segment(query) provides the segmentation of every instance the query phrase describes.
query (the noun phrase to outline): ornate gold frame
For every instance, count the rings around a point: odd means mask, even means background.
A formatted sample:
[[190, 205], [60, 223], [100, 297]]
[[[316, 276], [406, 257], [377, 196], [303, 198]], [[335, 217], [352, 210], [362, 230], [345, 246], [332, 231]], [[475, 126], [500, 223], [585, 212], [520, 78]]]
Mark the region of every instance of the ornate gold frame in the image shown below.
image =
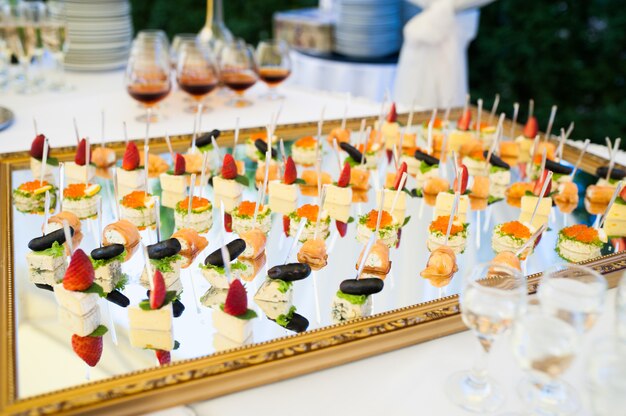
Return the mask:
[[[132, 373], [28, 398], [17, 399], [16, 379], [13, 264], [11, 190], [11, 171], [28, 166], [28, 153], [23, 152], [0, 155], [0, 181], [3, 185], [0, 191], [0, 245], [0, 286], [4, 294], [0, 298], [0, 355], [0, 414], [75, 414], [79, 413], [124, 415], [145, 412], [184, 403], [207, 399], [356, 360], [455, 333], [466, 329], [460, 320], [458, 299], [456, 295], [379, 314], [373, 316], [256, 345], [236, 349], [205, 357], [176, 362], [170, 365]], [[596, 259], [586, 263], [607, 276], [611, 288], [616, 285], [621, 270], [626, 269], [626, 253], [618, 253]], [[315, 131], [316, 123], [301, 123], [278, 127], [281, 137], [290, 140]], [[580, 168], [592, 172], [606, 160], [589, 154]], [[190, 140], [189, 134], [172, 138], [173, 146], [178, 149], [186, 148]], [[168, 151], [165, 140], [161, 138], [150, 140], [151, 149], [158, 152]], [[71, 159], [74, 148], [56, 149], [55, 154], [61, 160]], [[535, 293], [540, 277], [540, 273], [528, 277], [529, 293]], [[578, 149], [566, 145], [563, 156], [569, 160], [576, 160]], [[232, 143], [233, 131], [225, 131], [219, 142]], [[415, 115], [416, 123], [427, 120], [431, 112], [422, 112]], [[123, 142], [109, 144], [119, 156], [123, 153]], [[339, 119], [325, 123], [325, 132], [340, 125]], [[360, 119], [352, 119], [348, 121], [348, 128], [358, 129]], [[246, 129], [241, 132], [245, 136], [260, 129]], [[368, 117], [368, 122], [373, 122], [376, 118]], [[406, 122], [406, 114], [399, 118]], [[457, 109], [452, 116], [460, 114]]]

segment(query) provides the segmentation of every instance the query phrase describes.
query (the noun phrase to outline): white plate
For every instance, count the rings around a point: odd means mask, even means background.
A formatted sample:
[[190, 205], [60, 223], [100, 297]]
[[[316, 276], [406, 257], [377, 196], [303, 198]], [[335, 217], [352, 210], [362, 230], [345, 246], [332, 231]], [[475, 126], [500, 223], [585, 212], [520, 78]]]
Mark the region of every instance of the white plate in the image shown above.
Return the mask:
[[93, 65], [85, 64], [72, 64], [66, 63], [65, 68], [71, 71], [108, 71], [122, 68], [126, 65], [126, 61], [121, 61], [119, 62], [115, 62], [104, 64]]

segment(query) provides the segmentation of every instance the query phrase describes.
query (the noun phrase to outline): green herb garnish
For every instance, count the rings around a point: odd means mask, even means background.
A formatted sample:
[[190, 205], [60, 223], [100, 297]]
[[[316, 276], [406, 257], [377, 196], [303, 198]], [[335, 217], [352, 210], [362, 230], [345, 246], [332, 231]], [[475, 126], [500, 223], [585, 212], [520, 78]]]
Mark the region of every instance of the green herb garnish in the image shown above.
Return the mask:
[[287, 314], [282, 314], [277, 317], [275, 321], [277, 324], [283, 327], [286, 327], [292, 319], [294, 314], [296, 310], [296, 306], [291, 306]]
[[349, 303], [357, 305], [363, 305], [367, 300], [367, 295], [358, 295], [346, 294], [340, 290], [336, 292], [336, 296], [343, 299], [348, 301]]

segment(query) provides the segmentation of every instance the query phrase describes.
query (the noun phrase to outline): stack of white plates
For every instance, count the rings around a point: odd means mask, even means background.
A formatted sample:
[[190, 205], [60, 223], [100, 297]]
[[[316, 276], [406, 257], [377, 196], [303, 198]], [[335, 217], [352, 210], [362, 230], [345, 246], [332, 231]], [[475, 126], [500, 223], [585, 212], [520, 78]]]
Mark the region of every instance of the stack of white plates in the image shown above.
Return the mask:
[[110, 70], [124, 67], [127, 61], [133, 34], [130, 5], [128, 0], [65, 0], [65, 16], [68, 27], [69, 50], [65, 60], [66, 68], [73, 70], [88, 71], [95, 71]]
[[402, 4], [400, 0], [338, 0], [337, 5], [338, 16], [335, 28], [335, 51], [342, 54], [355, 57], [381, 57], [395, 53], [400, 49], [402, 41]]

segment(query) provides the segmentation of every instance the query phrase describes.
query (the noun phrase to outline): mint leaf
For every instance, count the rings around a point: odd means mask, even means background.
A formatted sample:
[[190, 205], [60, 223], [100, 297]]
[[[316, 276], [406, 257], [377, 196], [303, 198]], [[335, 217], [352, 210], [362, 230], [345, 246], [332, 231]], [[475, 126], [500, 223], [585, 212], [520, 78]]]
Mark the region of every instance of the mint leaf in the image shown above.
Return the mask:
[[297, 178], [294, 183], [297, 184], [302, 185], [306, 185], [306, 181], [302, 180], [304, 179], [298, 178]]
[[59, 242], [55, 241], [50, 248], [37, 252], [35, 253], [42, 255], [44, 255], [54, 257], [60, 257], [64, 256], [65, 253], [65, 249], [63, 245], [58, 243]]
[[422, 189], [415, 188], [412, 192], [412, 196], [419, 198], [421, 198], [423, 197], [423, 193]]
[[350, 216], [348, 219], [347, 224], [349, 224], [355, 221], [354, 217]]
[[407, 225], [411, 218], [411, 216], [406, 216], [402, 225], [403, 228], [406, 224]]
[[123, 262], [127, 254], [127, 250], [124, 250], [120, 255], [113, 257], [109, 259], [98, 259], [96, 260], [90, 257], [91, 262], [94, 269], [94, 270], [106, 265], [112, 262], [117, 261]]
[[167, 291], [166, 294], [162, 307], [176, 300], [177, 298], [177, 292], [175, 291]]
[[151, 311], [150, 302], [148, 299], [144, 299], [138, 304], [139, 308], [146, 311]]
[[535, 196], [535, 194], [533, 192], [526, 190], [524, 194], [524, 196]]
[[[251, 309], [247, 309], [247, 310], [244, 314], [236, 316], [234, 315], [230, 315], [232, 316], [239, 319], [245, 320], [249, 320], [257, 317], [258, 316], [255, 311]], [[223, 302], [220, 306], [220, 310], [224, 311], [224, 305]]]
[[496, 202], [503, 200], [503, 198], [498, 198], [491, 195], [489, 195], [487, 200], [488, 204], [489, 205], [490, 205]]
[[125, 287], [129, 280], [129, 276], [127, 274], [123, 273], [122, 273], [115, 287], [115, 290], [122, 291], [126, 288]]
[[249, 181], [247, 177], [242, 175], [237, 175], [237, 176], [235, 179], [236, 182], [244, 186], [245, 187], [249, 187]]
[[172, 272], [174, 271], [172, 264], [176, 262], [182, 258], [180, 254], [175, 254], [177, 255], [165, 257], [161, 259], [150, 259], [152, 266], [158, 270], [163, 273]]
[[279, 292], [284, 294], [288, 292], [288, 290], [292, 287], [293, 283], [294, 282], [290, 282], [276, 279], [278, 280], [275, 281], [278, 282], [278, 290]]
[[296, 310], [296, 306], [291, 306], [287, 314], [282, 314], [277, 317], [275, 321], [277, 324], [283, 327], [286, 327], [292, 319], [294, 314]]
[[59, 166], [59, 160], [57, 158], [48, 156], [47, 160], [47, 164], [53, 166]]
[[175, 340], [174, 343], [174, 345], [173, 350], [177, 350], [180, 346], [180, 343], [179, 342]]
[[108, 330], [108, 328], [107, 327], [103, 325], [99, 325], [93, 332], [88, 335], [88, 336], [93, 337], [102, 337]]
[[96, 283], [92, 283], [92, 285], [88, 288], [85, 290], [81, 292], [86, 293], [94, 293], [98, 294], [99, 297], [106, 297], [106, 295], [102, 287]]

